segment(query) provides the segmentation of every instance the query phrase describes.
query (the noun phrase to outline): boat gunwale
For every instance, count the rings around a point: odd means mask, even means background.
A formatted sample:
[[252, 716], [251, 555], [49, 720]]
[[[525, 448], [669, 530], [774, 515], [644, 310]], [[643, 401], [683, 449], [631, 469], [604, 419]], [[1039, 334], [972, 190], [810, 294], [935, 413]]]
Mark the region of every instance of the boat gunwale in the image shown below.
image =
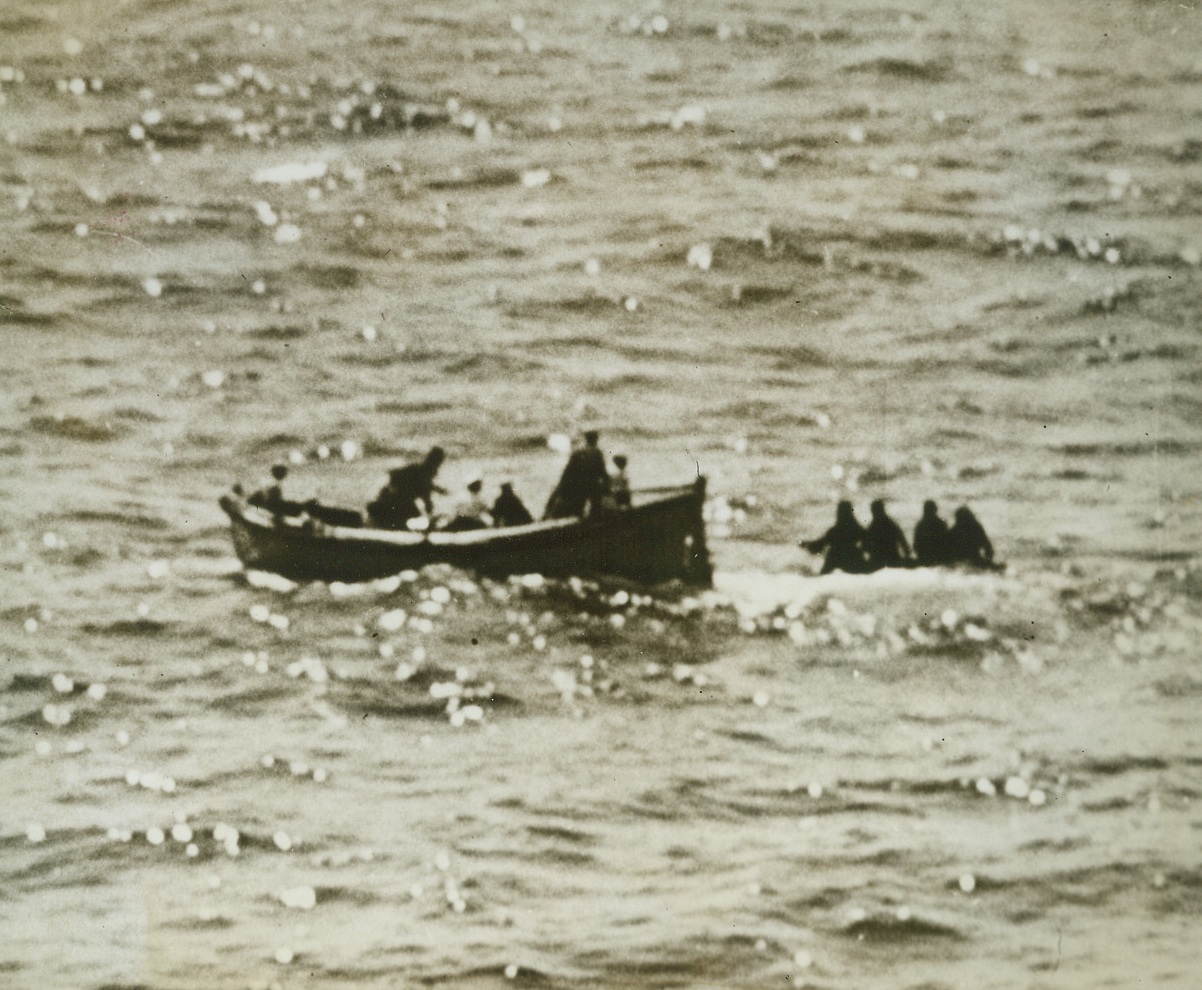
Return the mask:
[[[314, 528], [312, 520], [303, 517], [275, 514], [266, 509], [250, 504], [246, 497], [230, 492], [221, 497], [219, 504], [233, 522], [239, 522], [248, 528], [266, 531], [276, 531], [285, 528], [311, 540], [331, 539], [340, 542], [367, 542], [390, 545], [405, 549], [429, 545], [435, 547], [469, 547], [486, 545], [508, 537], [517, 538], [597, 524], [611, 515], [541, 520], [517, 526], [484, 528], [458, 531], [399, 531], [365, 527], [351, 527], [320, 523]], [[655, 494], [654, 498], [628, 509], [614, 510], [618, 513], [641, 514], [645, 511], [697, 496], [697, 486], [696, 482], [690, 484], [633, 490], [632, 496]]]

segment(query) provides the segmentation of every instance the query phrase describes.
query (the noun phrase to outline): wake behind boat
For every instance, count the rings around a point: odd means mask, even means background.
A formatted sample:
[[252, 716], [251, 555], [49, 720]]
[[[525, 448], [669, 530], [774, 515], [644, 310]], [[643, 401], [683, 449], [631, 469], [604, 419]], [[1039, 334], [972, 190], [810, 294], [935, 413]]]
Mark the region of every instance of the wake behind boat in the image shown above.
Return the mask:
[[705, 477], [698, 477], [692, 484], [633, 491], [630, 507], [599, 512], [589, 516], [545, 520], [525, 525], [472, 530], [411, 532], [365, 528], [357, 511], [313, 504], [285, 503], [279, 513], [254, 505], [236, 490], [222, 497], [219, 504], [230, 518], [236, 554], [247, 569], [270, 571], [295, 581], [367, 581], [441, 562], [495, 578], [535, 572], [550, 577], [615, 577], [650, 585], [676, 580], [694, 586], [709, 587], [712, 577], [702, 512], [705, 496]]

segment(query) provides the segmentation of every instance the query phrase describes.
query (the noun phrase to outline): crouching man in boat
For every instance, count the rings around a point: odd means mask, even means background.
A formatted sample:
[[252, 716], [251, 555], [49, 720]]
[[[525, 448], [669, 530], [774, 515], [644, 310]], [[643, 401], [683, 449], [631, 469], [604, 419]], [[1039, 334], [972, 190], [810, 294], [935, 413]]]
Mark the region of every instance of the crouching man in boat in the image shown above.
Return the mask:
[[491, 514], [496, 526], [505, 527], [525, 525], [534, 521], [532, 516], [519, 497], [515, 494], [511, 483], [505, 482], [500, 485], [500, 493], [494, 502], [491, 510]]
[[585, 516], [589, 512], [600, 508], [602, 500], [608, 492], [610, 481], [604, 455], [598, 446], [599, 434], [594, 429], [584, 432], [584, 446], [572, 452], [559, 481], [547, 504], [544, 515], [547, 519]]
[[430, 517], [433, 512], [433, 493], [448, 494], [435, 483], [435, 477], [445, 458], [445, 453], [441, 447], [432, 447], [422, 462], [394, 469], [389, 474], [389, 482], [368, 506], [370, 524], [375, 528], [391, 530], [403, 530], [408, 528], [411, 520]]
[[982, 525], [971, 510], [965, 505], [955, 511], [953, 524], [947, 535], [948, 562], [955, 564], [966, 564], [973, 567], [986, 568], [994, 568], [993, 547]]
[[865, 532], [865, 546], [869, 570], [909, 566], [911, 564], [910, 547], [900, 526], [887, 514], [883, 500], [877, 499], [870, 504], [872, 518]]
[[826, 574], [839, 570], [849, 573], [867, 573], [869, 569], [864, 550], [866, 532], [856, 519], [851, 502], [845, 500], [838, 503], [835, 524], [822, 536], [815, 540], [802, 542], [800, 546], [810, 552], [816, 554], [826, 550], [826, 555], [821, 573]]
[[486, 528], [492, 524], [492, 517], [487, 504], [482, 496], [483, 481], [479, 478], [473, 478], [466, 487], [466, 494], [456, 506], [451, 519], [443, 529], [453, 532]]
[[276, 464], [271, 469], [272, 482], [266, 487], [256, 491], [249, 496], [247, 500], [249, 504], [265, 509], [274, 514], [281, 514], [284, 509], [284, 498], [282, 484], [288, 473], [287, 467], [282, 464]]

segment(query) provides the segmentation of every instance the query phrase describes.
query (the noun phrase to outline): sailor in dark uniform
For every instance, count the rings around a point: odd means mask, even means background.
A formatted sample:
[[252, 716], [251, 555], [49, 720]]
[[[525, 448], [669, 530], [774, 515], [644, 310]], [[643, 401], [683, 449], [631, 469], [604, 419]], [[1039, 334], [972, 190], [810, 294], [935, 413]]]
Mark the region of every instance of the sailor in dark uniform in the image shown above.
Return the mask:
[[494, 502], [491, 512], [495, 525], [500, 527], [524, 525], [533, 522], [533, 518], [518, 496], [514, 493], [512, 483], [506, 482], [500, 485], [500, 493]]
[[976, 567], [988, 568], [993, 566], [993, 547], [983, 527], [969, 508], [964, 505], [956, 510], [953, 524], [948, 534], [948, 554], [950, 563], [961, 563]]
[[871, 504], [872, 518], [866, 530], [865, 543], [869, 569], [874, 570], [882, 568], [906, 566], [910, 560], [910, 547], [900, 527], [886, 512], [883, 499], [876, 499]]
[[571, 454], [559, 481], [548, 502], [544, 514], [544, 518], [561, 518], [586, 515], [587, 512], [597, 509], [609, 489], [609, 477], [603, 452], [598, 448], [599, 434], [594, 429], [584, 433], [585, 445]]
[[393, 530], [407, 529], [409, 521], [423, 516], [430, 517], [433, 512], [432, 496], [435, 492], [446, 494], [445, 490], [435, 484], [434, 480], [446, 456], [441, 447], [435, 446], [429, 451], [422, 462], [390, 470], [388, 483], [368, 506], [371, 524], [377, 528]]
[[272, 482], [265, 488], [254, 492], [248, 499], [249, 504], [263, 508], [275, 514], [281, 514], [284, 510], [284, 499], [282, 484], [288, 473], [287, 467], [282, 464], [275, 464], [271, 470]]
[[805, 549], [816, 554], [826, 550], [826, 555], [821, 573], [826, 574], [838, 569], [847, 573], [866, 573], [868, 569], [864, 549], [865, 531], [855, 518], [852, 504], [846, 500], [838, 502], [835, 525], [819, 538], [799, 544]]
[[922, 517], [915, 527], [913, 544], [916, 561], [919, 566], [941, 566], [948, 563], [948, 525], [938, 514], [937, 504], [932, 500], [927, 500], [924, 504]]

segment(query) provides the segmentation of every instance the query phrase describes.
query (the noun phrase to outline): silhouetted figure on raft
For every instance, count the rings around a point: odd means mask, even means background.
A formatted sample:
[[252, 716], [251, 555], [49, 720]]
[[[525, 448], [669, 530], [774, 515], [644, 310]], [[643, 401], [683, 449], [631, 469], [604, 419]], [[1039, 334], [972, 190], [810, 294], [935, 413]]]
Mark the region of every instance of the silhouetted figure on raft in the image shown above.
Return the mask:
[[868, 569], [875, 570], [882, 568], [909, 566], [911, 562], [910, 547], [900, 526], [887, 514], [883, 500], [877, 499], [871, 503], [872, 518], [865, 532], [864, 548], [866, 552]]
[[799, 544], [805, 549], [816, 554], [826, 550], [826, 555], [821, 573], [826, 574], [836, 570], [854, 574], [867, 573], [869, 569], [864, 552], [865, 531], [855, 518], [852, 504], [848, 501], [840, 501], [837, 507], [835, 524], [820, 538]]
[[948, 562], [955, 564], [966, 564], [974, 567], [994, 568], [993, 547], [983, 527], [969, 508], [962, 507], [956, 510], [953, 524], [948, 533]]
[[282, 464], [275, 464], [270, 471], [273, 481], [269, 486], [253, 493], [247, 500], [249, 504], [262, 508], [276, 514], [282, 513], [285, 508], [285, 501], [282, 488], [282, 483], [288, 475], [288, 468]]
[[483, 483], [481, 478], [474, 478], [467, 484], [467, 494], [456, 507], [450, 522], [443, 528], [452, 532], [488, 528], [492, 522], [492, 516], [481, 494]]
[[913, 546], [917, 565], [922, 567], [941, 566], [949, 563], [948, 525], [938, 514], [937, 504], [932, 500], [927, 500], [924, 504], [922, 517], [915, 528]]
[[445, 458], [445, 454], [441, 447], [432, 447], [422, 462], [391, 470], [388, 483], [367, 507], [372, 526], [382, 529], [401, 530], [408, 528], [409, 521], [423, 516], [428, 517], [433, 513], [432, 497], [434, 492], [446, 494], [445, 490], [436, 485], [434, 479]]
[[532, 516], [519, 497], [515, 494], [511, 483], [501, 483], [500, 493], [494, 502], [491, 511], [495, 525], [499, 527], [505, 527], [525, 525], [534, 521]]
[[609, 489], [609, 478], [604, 455], [598, 446], [599, 434], [591, 429], [584, 434], [585, 445], [572, 452], [557, 485], [549, 499], [543, 517], [549, 519], [582, 516], [598, 508]]

